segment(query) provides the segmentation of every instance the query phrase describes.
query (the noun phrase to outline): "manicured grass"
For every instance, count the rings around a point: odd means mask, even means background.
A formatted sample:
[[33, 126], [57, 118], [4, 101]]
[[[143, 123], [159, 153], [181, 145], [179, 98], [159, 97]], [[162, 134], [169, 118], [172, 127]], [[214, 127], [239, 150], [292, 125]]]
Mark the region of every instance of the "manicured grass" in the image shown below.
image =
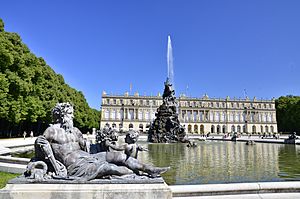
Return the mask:
[[3, 172], [0, 172], [0, 189], [1, 189], [6, 186], [7, 181], [20, 175], [21, 174], [15, 174]]

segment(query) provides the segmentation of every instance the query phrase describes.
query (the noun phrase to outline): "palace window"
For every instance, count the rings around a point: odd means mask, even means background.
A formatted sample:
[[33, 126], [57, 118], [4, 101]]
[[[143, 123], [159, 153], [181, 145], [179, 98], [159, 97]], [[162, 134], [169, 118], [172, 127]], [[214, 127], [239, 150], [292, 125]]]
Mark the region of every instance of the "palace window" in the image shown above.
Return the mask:
[[141, 120], [143, 119], [143, 115], [142, 111], [139, 111], [138, 114], [138, 119]]

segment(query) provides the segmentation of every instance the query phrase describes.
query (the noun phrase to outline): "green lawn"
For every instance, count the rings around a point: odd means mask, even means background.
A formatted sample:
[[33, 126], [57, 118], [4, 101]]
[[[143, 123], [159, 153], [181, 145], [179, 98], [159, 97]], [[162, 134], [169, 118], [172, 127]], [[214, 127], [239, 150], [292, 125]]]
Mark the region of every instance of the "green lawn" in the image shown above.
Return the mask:
[[20, 174], [15, 174], [3, 172], [0, 172], [0, 189], [1, 189], [6, 186], [7, 181], [18, 176], [20, 176]]

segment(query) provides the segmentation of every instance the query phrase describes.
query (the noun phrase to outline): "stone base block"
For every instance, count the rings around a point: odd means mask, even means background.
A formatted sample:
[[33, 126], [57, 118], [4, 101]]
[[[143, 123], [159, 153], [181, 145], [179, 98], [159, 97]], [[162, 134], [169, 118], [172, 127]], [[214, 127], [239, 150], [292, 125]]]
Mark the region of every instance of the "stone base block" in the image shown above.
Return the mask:
[[165, 183], [151, 184], [38, 184], [7, 184], [6, 187], [0, 190], [0, 199], [52, 199], [56, 198], [71, 199], [126, 199], [172, 199], [172, 194], [171, 190]]

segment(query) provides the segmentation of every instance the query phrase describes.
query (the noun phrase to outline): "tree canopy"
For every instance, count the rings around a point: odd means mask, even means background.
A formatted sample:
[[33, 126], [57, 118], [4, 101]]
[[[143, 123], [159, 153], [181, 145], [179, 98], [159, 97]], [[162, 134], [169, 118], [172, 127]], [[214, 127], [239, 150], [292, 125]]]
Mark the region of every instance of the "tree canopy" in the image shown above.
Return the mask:
[[21, 135], [25, 131], [34, 131], [36, 135], [42, 133], [47, 126], [52, 122], [51, 110], [57, 102], [69, 102], [74, 105], [75, 114], [74, 125], [84, 131], [99, 126], [100, 112], [89, 107], [87, 102], [82, 92], [78, 91], [66, 84], [62, 75], [56, 74], [52, 68], [46, 64], [43, 58], [35, 56], [23, 42], [18, 34], [4, 31], [4, 22], [0, 18], [0, 134], [1, 137]]
[[275, 103], [276, 103], [277, 121], [278, 126], [278, 130], [281, 132], [295, 132], [300, 133], [300, 96], [295, 96], [289, 95], [287, 96], [283, 96], [277, 99]]

